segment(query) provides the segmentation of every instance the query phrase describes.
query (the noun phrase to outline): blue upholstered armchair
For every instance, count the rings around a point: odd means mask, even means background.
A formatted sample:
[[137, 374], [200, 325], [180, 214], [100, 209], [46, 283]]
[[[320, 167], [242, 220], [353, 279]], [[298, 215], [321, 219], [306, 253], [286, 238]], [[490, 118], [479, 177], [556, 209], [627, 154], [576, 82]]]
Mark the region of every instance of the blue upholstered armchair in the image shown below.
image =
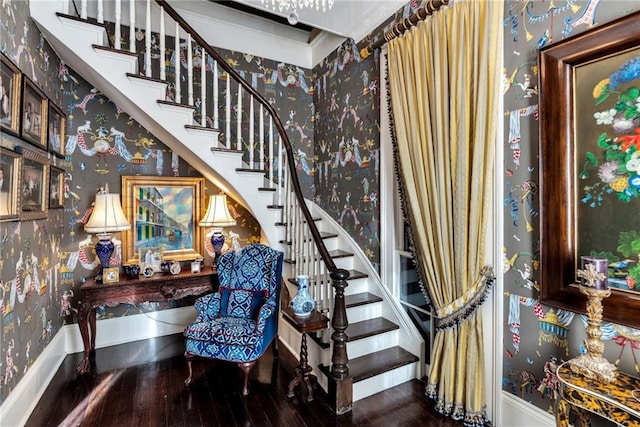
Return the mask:
[[248, 378], [251, 369], [277, 335], [280, 291], [282, 278], [283, 253], [261, 244], [253, 244], [243, 248], [238, 252], [230, 251], [222, 255], [217, 262], [218, 277], [220, 285], [219, 292], [204, 296], [196, 300], [195, 305], [198, 315], [195, 322], [185, 327], [186, 347], [185, 355], [188, 363], [188, 378], [184, 381], [187, 386], [192, 382], [192, 359], [196, 356], [223, 360], [238, 363], [244, 374], [243, 396], [248, 394]]

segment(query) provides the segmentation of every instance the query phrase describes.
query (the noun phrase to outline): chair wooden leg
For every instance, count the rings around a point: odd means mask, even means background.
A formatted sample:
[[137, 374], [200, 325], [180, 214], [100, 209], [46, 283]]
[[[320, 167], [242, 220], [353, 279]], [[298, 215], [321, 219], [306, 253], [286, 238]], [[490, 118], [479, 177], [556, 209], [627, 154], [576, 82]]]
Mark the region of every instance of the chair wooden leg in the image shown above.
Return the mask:
[[243, 396], [247, 396], [248, 394], [248, 386], [249, 374], [253, 366], [254, 366], [256, 362], [255, 360], [250, 362], [238, 363], [238, 364], [240, 368], [244, 373], [244, 378], [243, 393], [242, 391]]
[[279, 356], [278, 351], [278, 336], [276, 335], [272, 342], [273, 348], [272, 346], [273, 358], [277, 360]]
[[184, 385], [188, 387], [191, 383], [192, 379], [192, 360], [195, 358], [192, 354], [185, 352], [185, 357], [187, 362], [188, 372], [188, 378], [184, 380]]

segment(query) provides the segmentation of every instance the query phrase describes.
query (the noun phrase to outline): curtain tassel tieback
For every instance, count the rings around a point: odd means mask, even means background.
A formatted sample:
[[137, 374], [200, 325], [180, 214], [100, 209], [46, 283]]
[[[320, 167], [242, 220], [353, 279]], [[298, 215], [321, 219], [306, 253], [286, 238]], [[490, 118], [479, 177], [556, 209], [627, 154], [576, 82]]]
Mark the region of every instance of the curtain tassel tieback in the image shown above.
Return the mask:
[[495, 277], [492, 266], [486, 266], [481, 270], [479, 280], [460, 297], [449, 304], [436, 310], [437, 322], [436, 330], [439, 331], [453, 327], [460, 324], [473, 315], [486, 299], [489, 292], [495, 281]]

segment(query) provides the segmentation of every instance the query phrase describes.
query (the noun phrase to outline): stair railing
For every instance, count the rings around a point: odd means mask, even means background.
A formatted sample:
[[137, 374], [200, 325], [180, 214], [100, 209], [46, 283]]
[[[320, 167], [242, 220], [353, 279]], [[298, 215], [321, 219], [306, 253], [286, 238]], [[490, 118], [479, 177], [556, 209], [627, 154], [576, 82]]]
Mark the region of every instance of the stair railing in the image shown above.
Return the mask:
[[[144, 45], [140, 74], [146, 78], [164, 81], [168, 86], [165, 102], [194, 107], [194, 124], [191, 128], [212, 128], [221, 131], [220, 137], [211, 150], [238, 151], [243, 153], [244, 171], [262, 173], [265, 177], [265, 190], [273, 191], [275, 204], [269, 208], [282, 209], [282, 222], [276, 225], [285, 227], [285, 245], [288, 249], [287, 260], [292, 263], [294, 275], [308, 275], [310, 291], [316, 300], [319, 309], [328, 312], [333, 330], [329, 393], [336, 413], [340, 414], [350, 411], [352, 406], [352, 381], [349, 373], [345, 331], [348, 325], [344, 293], [349, 275], [348, 271], [337, 267], [326, 247], [302, 192], [296, 169], [295, 155], [285, 127], [272, 104], [249, 83], [230, 65], [164, 0], [80, 0], [80, 19], [93, 19], [108, 29], [113, 25], [111, 47], [116, 50], [127, 50], [131, 53], [139, 53], [142, 41]], [[173, 55], [167, 61], [168, 45], [173, 47]], [[173, 78], [168, 80], [168, 68], [173, 68]], [[123, 30], [128, 31], [128, 37], [123, 37]]]

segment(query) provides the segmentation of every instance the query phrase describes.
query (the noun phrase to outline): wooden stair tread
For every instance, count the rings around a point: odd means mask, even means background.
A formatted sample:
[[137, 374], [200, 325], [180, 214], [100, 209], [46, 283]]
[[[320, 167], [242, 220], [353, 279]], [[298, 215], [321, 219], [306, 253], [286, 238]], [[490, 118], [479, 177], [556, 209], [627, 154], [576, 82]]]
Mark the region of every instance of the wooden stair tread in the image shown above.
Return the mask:
[[398, 325], [383, 317], [374, 318], [353, 323], [348, 325], [346, 332], [348, 336], [348, 341], [351, 342], [387, 332], [399, 329]]
[[329, 255], [333, 258], [352, 257], [354, 254], [340, 249], [337, 249], [329, 251]]
[[352, 270], [347, 270], [349, 273], [349, 278], [346, 280], [353, 280], [357, 279], [366, 278], [368, 277], [368, 274], [357, 270]]
[[261, 187], [257, 189], [259, 190], [257, 191], [272, 192], [276, 192], [276, 188]]
[[[354, 383], [361, 381], [406, 365], [419, 361], [419, 358], [401, 347], [397, 346], [372, 353], [353, 359], [349, 361], [349, 372]], [[330, 376], [330, 366], [323, 365], [319, 365], [319, 368], [325, 375]]]
[[220, 129], [209, 127], [202, 126], [198, 125], [184, 125], [185, 129], [189, 130], [189, 129], [201, 131], [216, 132], [220, 132]]
[[[138, 53], [136, 52], [130, 52], [129, 50], [121, 49], [117, 49], [112, 47], [99, 45], [97, 44], [92, 44], [92, 48], [95, 49], [102, 50], [110, 52], [118, 53], [138, 58]], [[88, 21], [81, 20], [79, 21], [86, 22]]]
[[365, 293], [361, 293], [350, 295], [346, 295], [345, 300], [346, 308], [349, 308], [369, 304], [378, 302], [382, 302], [382, 298], [367, 292], [363, 292]]
[[209, 149], [213, 152], [217, 152], [236, 153], [241, 154], [244, 153], [240, 150], [226, 148], [218, 147], [213, 147]]
[[266, 169], [261, 169], [243, 168], [236, 168], [236, 171], [239, 172], [244, 172], [259, 173], [264, 174], [268, 172]]
[[396, 346], [390, 348], [365, 355], [354, 359], [349, 362], [349, 370], [354, 383], [364, 380], [383, 373], [418, 361], [419, 358], [401, 347]]
[[162, 80], [158, 78], [150, 77], [144, 75], [132, 73], [126, 73], [127, 78], [133, 78], [142, 80], [155, 82], [158, 83], [165, 84], [169, 83], [165, 80]]
[[174, 102], [173, 101], [159, 100], [155, 102], [159, 103], [158, 104], [170, 106], [176, 106], [185, 108], [195, 110], [195, 107], [187, 104]]

